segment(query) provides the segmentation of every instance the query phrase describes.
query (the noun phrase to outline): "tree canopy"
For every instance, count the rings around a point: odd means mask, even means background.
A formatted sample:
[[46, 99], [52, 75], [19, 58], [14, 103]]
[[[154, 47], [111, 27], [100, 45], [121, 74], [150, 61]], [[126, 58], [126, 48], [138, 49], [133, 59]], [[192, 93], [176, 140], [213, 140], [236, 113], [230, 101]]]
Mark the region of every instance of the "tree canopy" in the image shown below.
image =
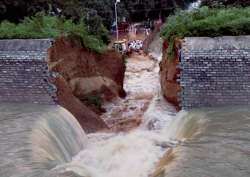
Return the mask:
[[[83, 22], [86, 26], [88, 33], [95, 36], [99, 39], [105, 43], [109, 43], [108, 30], [106, 29], [110, 29], [113, 23], [115, 18], [114, 9], [114, 4], [116, 0], [24, 0], [26, 1], [18, 0], [0, 0], [0, 22], [4, 21], [8, 21], [15, 24], [22, 23], [26, 17], [30, 17], [34, 16], [38, 13], [43, 12], [43, 14], [51, 16], [56, 16], [66, 20], [70, 19], [75, 23], [79, 23]], [[123, 0], [117, 5], [118, 11], [118, 16], [120, 21], [124, 17], [131, 22], [141, 21], [151, 19], [151, 20], [156, 19], [167, 16], [171, 13], [177, 8], [185, 8], [188, 4], [195, 0]]]
[[203, 5], [211, 7], [229, 6], [250, 6], [250, 0], [203, 0], [202, 5]]
[[[110, 27], [114, 19], [114, 4], [115, 0], [50, 0], [29, 0], [25, 1], [15, 0], [0, 0], [0, 20], [8, 20], [12, 22], [17, 22], [21, 20], [25, 17], [34, 15], [38, 12], [43, 11], [49, 13], [60, 15], [77, 20], [84, 16], [89, 19], [90, 17], [97, 16], [101, 19], [103, 23], [106, 27]], [[170, 13], [176, 8], [185, 8], [188, 4], [195, 0], [122, 0], [118, 5], [118, 9], [119, 17], [125, 17], [132, 21], [140, 21], [144, 20], [148, 18], [155, 19], [161, 15], [162, 17], [166, 16]]]

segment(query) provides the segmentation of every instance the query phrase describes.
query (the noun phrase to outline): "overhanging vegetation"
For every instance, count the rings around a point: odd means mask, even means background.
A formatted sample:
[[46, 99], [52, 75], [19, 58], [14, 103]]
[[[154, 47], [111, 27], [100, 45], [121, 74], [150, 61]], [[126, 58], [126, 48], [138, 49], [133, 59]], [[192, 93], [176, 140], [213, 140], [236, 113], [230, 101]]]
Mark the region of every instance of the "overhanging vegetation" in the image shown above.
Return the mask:
[[32, 17], [26, 17], [22, 22], [17, 24], [6, 21], [0, 22], [0, 39], [27, 39], [34, 38], [32, 39], [45, 38], [53, 38], [57, 37], [62, 34], [65, 35], [76, 35], [80, 37], [84, 46], [92, 50], [97, 52], [101, 52], [105, 48], [105, 44], [102, 40], [97, 38], [97, 36], [92, 35], [88, 32], [85, 24], [81, 20], [78, 24], [69, 19], [68, 20], [62, 19], [58, 17], [45, 15], [40, 13]]
[[167, 57], [171, 60], [174, 56], [174, 49], [173, 51], [174, 40], [178, 38], [191, 37], [200, 37], [205, 36], [209, 37], [224, 36], [230, 35], [233, 36], [242, 35], [246, 35], [250, 34], [250, 7], [240, 8], [229, 8], [211, 9], [207, 7], [203, 7], [199, 9], [191, 12], [183, 11], [178, 12], [176, 15], [170, 16], [167, 18], [166, 23], [163, 27], [161, 31], [161, 36], [168, 42]]

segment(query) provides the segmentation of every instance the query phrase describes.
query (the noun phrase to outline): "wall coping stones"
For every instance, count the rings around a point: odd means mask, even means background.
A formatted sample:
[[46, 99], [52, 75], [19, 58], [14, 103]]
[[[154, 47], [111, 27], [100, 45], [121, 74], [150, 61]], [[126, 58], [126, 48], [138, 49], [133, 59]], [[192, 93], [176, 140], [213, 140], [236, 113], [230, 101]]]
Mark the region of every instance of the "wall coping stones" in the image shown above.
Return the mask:
[[51, 45], [52, 39], [14, 39], [10, 40], [0, 40], [0, 60], [12, 59], [27, 60], [45, 60], [47, 56], [47, 50]]
[[186, 50], [212, 50], [217, 49], [215, 50], [222, 49], [236, 49], [234, 50], [243, 49], [250, 49], [250, 35], [246, 35], [248, 36], [232, 36], [214, 37], [215, 38], [207, 37], [186, 37], [184, 40], [183, 48]]
[[51, 41], [53, 41], [54, 40], [49, 38], [47, 39], [15, 39], [7, 40], [9, 39], [0, 40], [0, 50], [3, 51], [14, 51], [12, 50], [19, 51], [44, 51], [48, 49], [51, 45]]

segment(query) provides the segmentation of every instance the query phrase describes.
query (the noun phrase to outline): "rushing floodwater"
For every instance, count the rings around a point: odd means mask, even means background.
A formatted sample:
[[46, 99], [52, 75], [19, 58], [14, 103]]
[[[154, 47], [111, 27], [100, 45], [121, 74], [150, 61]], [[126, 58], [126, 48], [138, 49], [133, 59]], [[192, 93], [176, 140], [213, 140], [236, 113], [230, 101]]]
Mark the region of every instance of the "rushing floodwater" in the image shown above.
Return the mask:
[[194, 139], [189, 139], [181, 144], [175, 151], [176, 158], [172, 161], [174, 162], [168, 166], [164, 176], [167, 177], [239, 177], [250, 177], [250, 109], [249, 108], [230, 107], [232, 108], [223, 108], [214, 110], [196, 111], [189, 114], [190, 116], [205, 120], [204, 129]]
[[[203, 110], [188, 112], [183, 111], [176, 113], [175, 109], [162, 98], [159, 89], [159, 85], [152, 87], [152, 80], [158, 80], [158, 65], [150, 69], [144, 68], [142, 73], [140, 70], [142, 63], [147, 61], [135, 62], [132, 60], [128, 62], [128, 69], [126, 75], [125, 88], [130, 91], [127, 99], [131, 99], [141, 91], [145, 92], [149, 92], [155, 95], [143, 116], [143, 121], [140, 127], [127, 133], [111, 134], [93, 134], [85, 149], [72, 159], [74, 164], [82, 164], [91, 177], [245, 177], [249, 176], [250, 156], [250, 111], [246, 108], [229, 108], [209, 110]], [[133, 102], [127, 101], [128, 105], [140, 105], [135, 98]], [[131, 68], [137, 68], [139, 74], [131, 72]], [[128, 113], [124, 110], [123, 115]]]
[[[69, 113], [61, 108], [56, 106], [43, 106], [12, 104], [0, 104], [1, 117], [0, 142], [0, 152], [1, 156], [0, 165], [0, 177], [131, 177], [234, 177], [250, 177], [250, 110], [248, 107], [244, 108], [235, 107], [187, 112], [183, 111], [176, 114], [172, 111], [167, 111], [163, 105], [167, 103], [161, 98], [153, 100], [148, 110], [145, 114], [146, 119], [142, 126], [128, 133], [112, 134], [93, 134], [87, 139], [85, 134], [81, 130], [79, 125]], [[77, 155], [75, 155], [81, 148], [83, 150]]]
[[105, 138], [93, 140], [73, 161], [82, 165], [88, 170], [92, 177], [146, 177], [150, 176], [167, 177], [250, 177], [250, 112], [249, 108], [238, 108], [234, 107], [218, 109], [193, 111], [189, 113], [183, 111], [175, 115], [171, 112], [160, 118], [165, 125], [158, 129], [150, 131], [143, 127], [125, 134], [114, 135], [110, 135]]
[[78, 154], [73, 160], [73, 164], [80, 164], [85, 167], [91, 176], [92, 177], [146, 177], [153, 172], [155, 165], [158, 161], [171, 146], [175, 145], [175, 141], [172, 142], [168, 141], [170, 137], [164, 136], [163, 125], [167, 126], [170, 122], [176, 112], [164, 99], [159, 96], [159, 68], [158, 61], [140, 56], [136, 56], [127, 60], [127, 66], [125, 82], [125, 88], [128, 94], [127, 98], [124, 101], [119, 99], [112, 103], [104, 105], [108, 112], [102, 116], [107, 122], [116, 118], [126, 119], [137, 118], [142, 118], [143, 123], [140, 127], [127, 133], [109, 134], [93, 134], [89, 136], [91, 138], [85, 149]]

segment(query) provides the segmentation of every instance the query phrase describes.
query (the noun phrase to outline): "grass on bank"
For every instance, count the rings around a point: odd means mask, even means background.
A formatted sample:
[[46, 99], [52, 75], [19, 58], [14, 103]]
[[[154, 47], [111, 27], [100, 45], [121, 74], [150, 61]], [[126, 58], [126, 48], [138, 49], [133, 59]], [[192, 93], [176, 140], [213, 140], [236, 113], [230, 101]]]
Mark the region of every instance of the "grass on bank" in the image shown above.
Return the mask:
[[173, 48], [174, 44], [174, 40], [178, 38], [179, 39], [186, 37], [207, 37], [226, 36], [230, 35], [231, 36], [246, 35], [250, 35], [250, 7], [240, 8], [231, 8], [211, 9], [207, 7], [203, 7], [192, 12], [182, 11], [179, 12], [175, 15], [167, 17], [166, 24], [162, 28], [161, 32], [161, 36], [166, 39], [168, 43], [167, 56], [170, 61], [174, 56], [174, 52]]
[[49, 16], [42, 14], [37, 14], [36, 16], [30, 17], [26, 17], [21, 23], [17, 24], [12, 23], [7, 21], [2, 21], [0, 24], [0, 39], [31, 39], [50, 38], [54, 38], [60, 36], [61, 34], [68, 35], [76, 35], [80, 37], [84, 46], [92, 50], [100, 53], [104, 50], [105, 46], [104, 42], [95, 36], [88, 33], [86, 26], [83, 22], [75, 23], [71, 20], [59, 19], [61, 18], [53, 16]]

